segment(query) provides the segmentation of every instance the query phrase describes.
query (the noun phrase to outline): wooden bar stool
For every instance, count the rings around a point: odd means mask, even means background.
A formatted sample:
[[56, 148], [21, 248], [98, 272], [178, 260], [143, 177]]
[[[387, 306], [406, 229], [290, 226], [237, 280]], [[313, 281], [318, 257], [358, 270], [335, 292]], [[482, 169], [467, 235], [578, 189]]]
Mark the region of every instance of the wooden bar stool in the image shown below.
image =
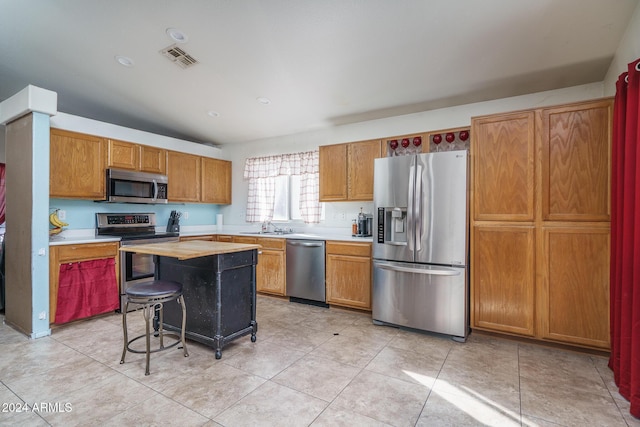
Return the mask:
[[[185, 357], [189, 357], [185, 340], [186, 312], [181, 283], [171, 281], [155, 280], [150, 282], [140, 283], [127, 288], [125, 305], [122, 312], [124, 339], [124, 345], [120, 364], [124, 363], [127, 350], [133, 353], [146, 353], [146, 367], [145, 376], [150, 374], [149, 368], [150, 354], [171, 348], [181, 343]], [[182, 308], [182, 319], [181, 334], [163, 332], [163, 304], [175, 300]], [[142, 310], [146, 325], [146, 333], [128, 340], [127, 315], [129, 303], [140, 304], [144, 306]], [[150, 342], [152, 332], [149, 324], [157, 311], [159, 315], [159, 347], [152, 350]], [[146, 338], [146, 351], [132, 349], [131, 344], [142, 337]], [[164, 347], [164, 336], [169, 336], [176, 339], [176, 341]]]

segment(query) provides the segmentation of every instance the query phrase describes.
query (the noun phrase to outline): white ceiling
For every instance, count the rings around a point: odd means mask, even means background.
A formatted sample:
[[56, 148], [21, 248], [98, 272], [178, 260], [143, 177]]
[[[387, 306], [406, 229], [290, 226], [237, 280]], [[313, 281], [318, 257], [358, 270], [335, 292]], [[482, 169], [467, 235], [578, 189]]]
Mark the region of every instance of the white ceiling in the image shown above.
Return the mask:
[[[602, 81], [638, 0], [164, 0], [64, 0], [46, 1], [0, 0], [0, 101], [31, 84], [58, 92], [58, 111], [202, 143], [225, 144], [296, 133], [338, 125], [588, 83]], [[173, 43], [165, 31], [172, 26], [187, 34], [189, 40], [179, 46], [200, 62], [183, 70], [158, 52]], [[127, 69], [114, 61], [117, 54], [132, 58], [136, 66]], [[255, 99], [266, 96], [272, 103], [264, 106]], [[212, 118], [207, 113], [215, 110], [220, 116]]]

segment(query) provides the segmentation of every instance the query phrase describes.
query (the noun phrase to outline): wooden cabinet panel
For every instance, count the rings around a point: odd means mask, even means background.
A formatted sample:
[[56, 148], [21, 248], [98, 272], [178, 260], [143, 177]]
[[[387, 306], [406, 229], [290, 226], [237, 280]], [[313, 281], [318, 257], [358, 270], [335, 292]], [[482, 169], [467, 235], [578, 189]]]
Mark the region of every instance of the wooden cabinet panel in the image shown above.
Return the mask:
[[218, 241], [215, 235], [201, 235], [199, 236], [182, 236], [178, 239], [181, 241], [192, 241], [196, 240], [213, 241]]
[[348, 144], [348, 200], [362, 200], [369, 201], [373, 200], [374, 159], [382, 157], [382, 146], [380, 140], [357, 142]]
[[543, 194], [542, 205], [544, 220], [565, 221], [610, 221], [610, 186], [612, 101], [606, 100], [597, 102], [580, 104], [542, 110], [542, 133], [541, 137]]
[[167, 173], [169, 182], [168, 189], [168, 197], [170, 202], [200, 202], [201, 161], [199, 156], [172, 151], [168, 151], [167, 160]]
[[52, 128], [50, 132], [50, 197], [71, 198], [97, 200], [104, 200], [106, 196], [105, 189], [106, 142], [103, 138], [84, 134], [56, 129]]
[[279, 250], [261, 249], [258, 264], [256, 267], [256, 288], [258, 292], [264, 292], [281, 296], [285, 295], [286, 284], [285, 251]]
[[139, 145], [127, 142], [110, 139], [108, 141], [108, 146], [107, 167], [111, 167], [121, 169], [138, 170], [139, 164], [139, 153], [140, 149]]
[[323, 202], [330, 201], [342, 201], [347, 199], [347, 144], [319, 146], [319, 200]]
[[159, 148], [142, 145], [140, 145], [140, 155], [139, 167], [140, 171], [152, 173], [165, 174], [167, 173], [167, 150]]
[[371, 243], [340, 242], [326, 241], [326, 293], [327, 303], [366, 310], [371, 310]]
[[115, 258], [115, 270], [117, 284], [119, 287], [119, 242], [107, 242], [105, 243], [98, 243], [69, 245], [51, 246], [49, 257], [49, 303], [50, 321], [52, 324], [56, 316], [58, 297], [60, 265], [64, 263], [78, 262], [98, 259], [111, 258]]
[[273, 238], [261, 238], [245, 236], [233, 236], [231, 240], [235, 243], [258, 244], [263, 247], [259, 250], [258, 263], [256, 267], [256, 291], [277, 295], [284, 296], [286, 291], [286, 267], [285, 250], [286, 240]]
[[529, 221], [534, 221], [534, 132], [535, 124], [533, 111], [521, 113], [498, 115], [476, 119], [472, 123], [472, 140], [471, 155], [473, 163], [473, 181], [478, 184], [474, 186], [474, 220]]
[[610, 348], [609, 327], [609, 229], [601, 227], [597, 228], [580, 228], [550, 227], [544, 229], [543, 283], [541, 287], [540, 308], [542, 338], [606, 349]]
[[233, 236], [227, 235], [217, 235], [216, 237], [216, 241], [221, 242], [233, 242]]
[[534, 226], [513, 227], [512, 226], [474, 226], [474, 248], [471, 269], [473, 277], [471, 292], [473, 300], [472, 323], [474, 327], [529, 336], [534, 336], [534, 315], [535, 265]]
[[201, 201], [206, 203], [221, 204], [231, 204], [231, 162], [217, 159], [202, 157], [202, 188]]

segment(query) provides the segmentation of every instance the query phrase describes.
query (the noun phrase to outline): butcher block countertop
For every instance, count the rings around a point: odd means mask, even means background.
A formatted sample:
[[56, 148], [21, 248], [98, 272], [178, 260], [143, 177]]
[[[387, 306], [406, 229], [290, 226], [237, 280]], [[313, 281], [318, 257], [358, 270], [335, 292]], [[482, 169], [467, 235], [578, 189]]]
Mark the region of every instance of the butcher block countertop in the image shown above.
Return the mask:
[[260, 249], [262, 246], [255, 244], [245, 244], [194, 240], [192, 241], [172, 242], [125, 246], [120, 248], [120, 251], [171, 257], [183, 260], [213, 255], [244, 251], [256, 249]]

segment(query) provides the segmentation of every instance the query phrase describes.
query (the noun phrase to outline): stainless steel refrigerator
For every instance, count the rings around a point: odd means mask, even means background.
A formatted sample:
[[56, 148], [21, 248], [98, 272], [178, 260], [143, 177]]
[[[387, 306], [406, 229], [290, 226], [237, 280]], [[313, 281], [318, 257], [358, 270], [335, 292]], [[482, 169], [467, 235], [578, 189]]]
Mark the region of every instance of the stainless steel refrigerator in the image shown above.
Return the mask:
[[468, 251], [468, 196], [467, 192], [468, 154], [465, 150], [376, 159], [374, 168], [374, 224], [377, 228], [373, 240], [373, 273], [372, 316], [375, 324], [389, 324], [450, 335], [456, 340], [465, 341], [469, 330]]

